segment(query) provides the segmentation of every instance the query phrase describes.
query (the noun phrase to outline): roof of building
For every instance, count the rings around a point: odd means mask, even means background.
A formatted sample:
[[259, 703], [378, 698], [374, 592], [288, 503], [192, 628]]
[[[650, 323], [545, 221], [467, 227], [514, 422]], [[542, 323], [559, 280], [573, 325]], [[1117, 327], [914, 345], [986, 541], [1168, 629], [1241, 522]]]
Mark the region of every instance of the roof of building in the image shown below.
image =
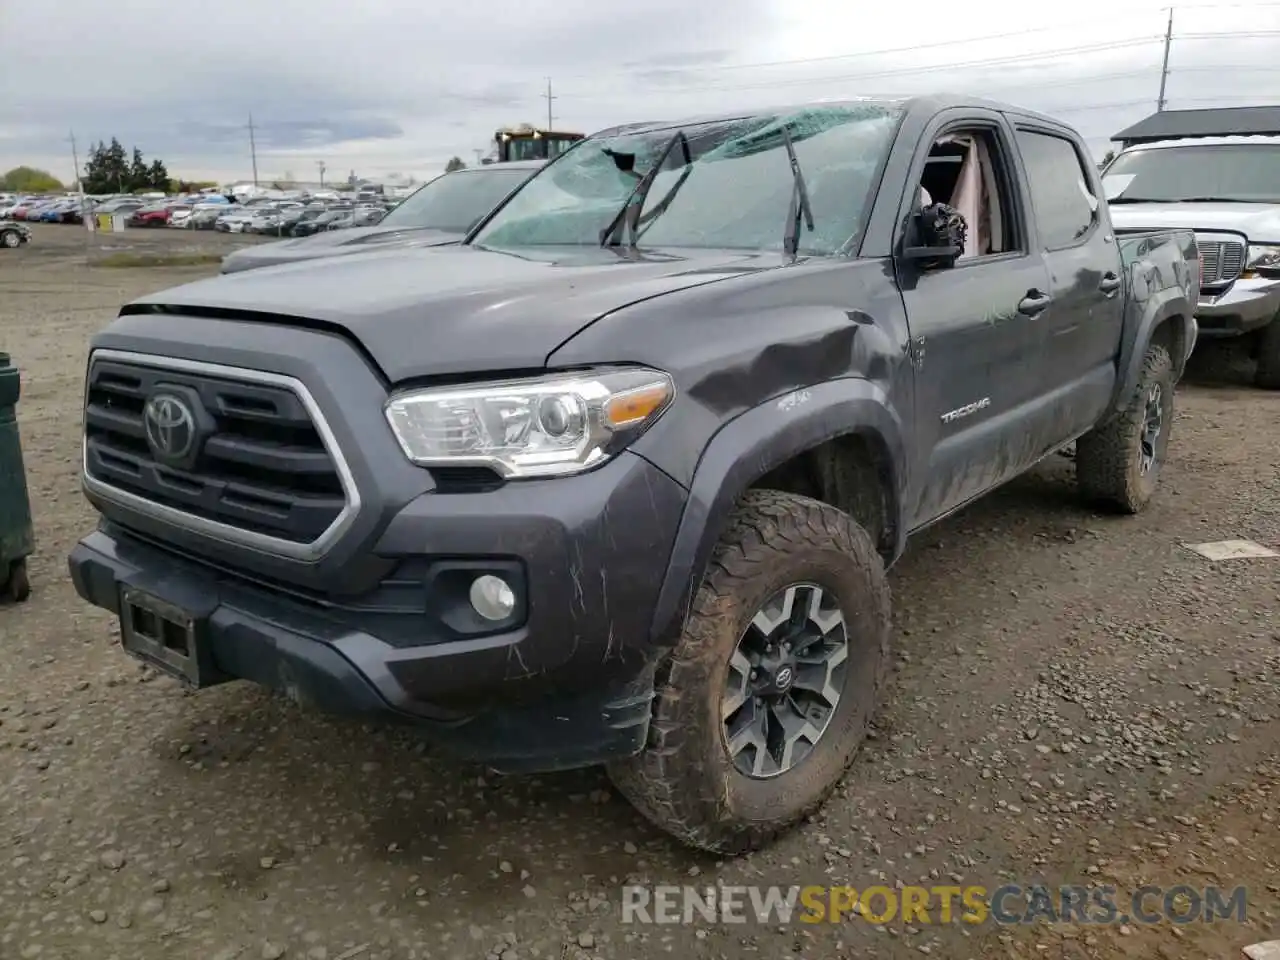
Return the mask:
[[1113, 140], [1129, 144], [1185, 137], [1260, 135], [1280, 135], [1280, 104], [1239, 107], [1159, 111], [1112, 136]]

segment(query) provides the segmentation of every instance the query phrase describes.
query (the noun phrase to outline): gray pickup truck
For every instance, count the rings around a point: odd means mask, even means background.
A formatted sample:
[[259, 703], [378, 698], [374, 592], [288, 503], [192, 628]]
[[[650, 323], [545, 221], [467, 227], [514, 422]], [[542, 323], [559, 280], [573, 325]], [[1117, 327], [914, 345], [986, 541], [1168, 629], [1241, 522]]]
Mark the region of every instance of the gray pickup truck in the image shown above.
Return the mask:
[[1078, 135], [1058, 121], [994, 102], [944, 98], [862, 100], [620, 128], [587, 138], [547, 165], [455, 247], [363, 253], [203, 280], [133, 301], [91, 343], [86, 384], [83, 483], [102, 520], [70, 553], [70, 572], [81, 597], [120, 616], [123, 649], [195, 688], [246, 678], [318, 707], [405, 720], [454, 751], [507, 772], [601, 765], [643, 813], [686, 843], [731, 855], [759, 846], [823, 802], [858, 751], [888, 677], [891, 610], [885, 570], [903, 554], [907, 538], [1073, 443], [1079, 484], [1092, 500], [1135, 513], [1154, 495], [1173, 423], [1174, 388], [1197, 335], [1192, 315], [1199, 268], [1192, 232], [1155, 232], [1116, 241], [1094, 165]]

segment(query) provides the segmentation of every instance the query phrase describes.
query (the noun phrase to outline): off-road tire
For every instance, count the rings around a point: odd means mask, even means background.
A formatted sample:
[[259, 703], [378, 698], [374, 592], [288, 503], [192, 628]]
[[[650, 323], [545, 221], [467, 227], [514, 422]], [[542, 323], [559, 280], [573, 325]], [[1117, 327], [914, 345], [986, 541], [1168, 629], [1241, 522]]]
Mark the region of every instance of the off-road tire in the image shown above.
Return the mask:
[[11, 603], [23, 603], [30, 597], [31, 589], [25, 558], [11, 562], [9, 566], [6, 580], [0, 593], [0, 597]]
[[1257, 334], [1257, 363], [1254, 380], [1256, 386], [1263, 389], [1280, 390], [1280, 313]]
[[[660, 668], [647, 748], [637, 755], [611, 764], [608, 772], [617, 789], [651, 821], [686, 844], [724, 855], [736, 855], [758, 848], [818, 808], [832, 792], [863, 742], [887, 673], [891, 623], [890, 598], [883, 563], [867, 533], [846, 514], [817, 500], [775, 491], [749, 491], [736, 506], [695, 597], [682, 636], [669, 661]], [[848, 667], [838, 705], [811, 753], [786, 772], [765, 781], [748, 777], [734, 767], [723, 739], [720, 698], [732, 654], [755, 613], [779, 590], [798, 582], [814, 582], [839, 599], [849, 637]]]
[[[1090, 499], [1134, 515], [1144, 509], [1154, 494], [1163, 468], [1173, 421], [1175, 380], [1172, 362], [1167, 349], [1160, 345], [1152, 345], [1147, 349], [1137, 382], [1124, 408], [1076, 442], [1076, 478], [1082, 493]], [[1140, 447], [1146, 412], [1146, 399], [1153, 384], [1160, 384], [1163, 415], [1163, 426], [1156, 446], [1154, 467], [1144, 475], [1140, 468]]]
[[21, 236], [19, 232], [14, 229], [0, 231], [0, 246], [11, 249], [21, 246]]

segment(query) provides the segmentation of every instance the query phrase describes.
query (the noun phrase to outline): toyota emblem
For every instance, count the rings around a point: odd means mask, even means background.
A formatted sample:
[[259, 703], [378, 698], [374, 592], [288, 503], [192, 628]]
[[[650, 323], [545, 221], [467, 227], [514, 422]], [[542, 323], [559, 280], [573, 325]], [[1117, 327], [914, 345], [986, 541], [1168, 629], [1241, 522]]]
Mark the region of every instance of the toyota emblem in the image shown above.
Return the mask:
[[783, 666], [776, 672], [774, 680], [775, 687], [779, 690], [786, 690], [792, 682], [793, 678], [793, 669], [789, 666]]
[[157, 457], [172, 461], [182, 460], [190, 454], [195, 444], [197, 431], [194, 411], [183, 399], [173, 394], [156, 394], [149, 398], [144, 409], [144, 424], [147, 441]]

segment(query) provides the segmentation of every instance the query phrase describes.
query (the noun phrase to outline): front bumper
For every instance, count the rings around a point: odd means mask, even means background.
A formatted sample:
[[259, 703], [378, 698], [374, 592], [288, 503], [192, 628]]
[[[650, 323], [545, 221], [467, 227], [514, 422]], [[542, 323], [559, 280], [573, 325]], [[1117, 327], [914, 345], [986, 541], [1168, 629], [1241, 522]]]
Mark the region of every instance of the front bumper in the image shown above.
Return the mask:
[[[684, 490], [642, 458], [626, 453], [590, 474], [473, 493], [424, 493], [398, 512], [369, 546], [373, 557], [395, 565], [375, 588], [353, 598], [315, 595], [192, 555], [109, 522], [77, 544], [68, 561], [79, 596], [120, 616], [122, 588], [133, 588], [199, 616], [212, 668], [207, 684], [242, 678], [282, 692], [299, 702], [337, 713], [375, 714], [415, 723], [452, 752], [510, 772], [587, 766], [639, 751], [647, 734], [654, 668], [662, 651], [652, 640], [652, 612], [685, 498]], [[510, 627], [467, 637], [466, 573], [501, 569], [522, 601]]]
[[1200, 338], [1217, 338], [1243, 335], [1264, 327], [1280, 314], [1280, 281], [1255, 277], [1236, 280], [1226, 292], [1216, 295], [1201, 293], [1196, 312]]

